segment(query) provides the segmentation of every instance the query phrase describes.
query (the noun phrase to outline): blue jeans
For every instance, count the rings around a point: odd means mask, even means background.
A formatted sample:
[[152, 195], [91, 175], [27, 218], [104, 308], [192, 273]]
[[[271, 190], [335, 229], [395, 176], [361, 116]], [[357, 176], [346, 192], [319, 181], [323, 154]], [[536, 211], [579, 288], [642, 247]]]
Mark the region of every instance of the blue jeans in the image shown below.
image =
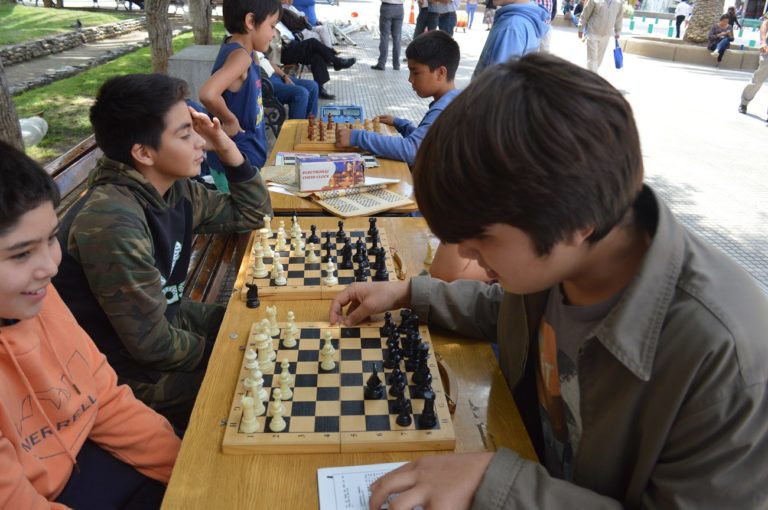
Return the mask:
[[319, 88], [316, 82], [312, 80], [305, 80], [297, 78], [291, 78], [295, 85], [288, 85], [275, 73], [270, 78], [276, 96], [281, 103], [289, 105], [289, 119], [307, 119], [310, 113], [317, 117], [318, 114], [318, 102]]
[[719, 54], [717, 58], [717, 62], [721, 62], [725, 51], [729, 48], [730, 44], [730, 39], [726, 37], [718, 42], [715, 49]]
[[429, 14], [428, 7], [419, 7], [419, 12], [416, 21], [414, 33], [414, 37], [415, 37], [421, 34], [426, 30]]
[[435, 30], [436, 28], [447, 33], [452, 36], [457, 22], [456, 11], [445, 13], [441, 13], [429, 12], [427, 23], [428, 30]]
[[468, 17], [468, 28], [471, 29], [472, 27], [473, 22], [475, 13], [477, 9], [477, 4], [466, 4], [466, 10]]
[[389, 37], [391, 33], [393, 49], [392, 60], [394, 70], [400, 68], [400, 62], [401, 35], [404, 16], [404, 9], [403, 4], [396, 4], [382, 3], [380, 9], [379, 28], [380, 32], [379, 55], [377, 65], [382, 68], [385, 67], [388, 54]]

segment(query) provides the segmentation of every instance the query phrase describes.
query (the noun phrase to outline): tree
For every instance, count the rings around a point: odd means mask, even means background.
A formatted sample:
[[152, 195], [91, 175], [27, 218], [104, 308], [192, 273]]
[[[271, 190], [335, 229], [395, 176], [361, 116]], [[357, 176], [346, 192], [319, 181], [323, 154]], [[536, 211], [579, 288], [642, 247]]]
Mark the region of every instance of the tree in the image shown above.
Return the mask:
[[15, 106], [10, 94], [1, 58], [0, 60], [0, 139], [23, 151], [24, 147], [18, 118]]
[[173, 54], [172, 47], [172, 32], [170, 22], [168, 16], [168, 11], [170, 0], [146, 0], [145, 5], [145, 11], [147, 19], [147, 26], [152, 55], [152, 66], [153, 72], [160, 73], [166, 73], [167, 71], [169, 57]]
[[697, 0], [694, 5], [693, 11], [690, 22], [686, 30], [684, 38], [685, 41], [697, 43], [706, 42], [708, 33], [713, 24], [720, 18], [724, 11], [724, 0]]
[[195, 43], [202, 45], [208, 45], [213, 43], [212, 34], [212, 3], [208, 0], [189, 0], [189, 12], [193, 28]]

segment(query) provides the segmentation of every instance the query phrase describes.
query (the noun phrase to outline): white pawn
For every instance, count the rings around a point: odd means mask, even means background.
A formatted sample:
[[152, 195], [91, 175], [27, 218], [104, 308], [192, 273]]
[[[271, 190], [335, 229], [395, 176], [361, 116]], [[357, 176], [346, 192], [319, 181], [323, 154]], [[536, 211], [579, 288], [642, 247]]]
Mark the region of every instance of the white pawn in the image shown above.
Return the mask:
[[327, 286], [334, 286], [338, 284], [338, 279], [335, 275], [335, 271], [336, 269], [335, 265], [332, 260], [328, 260], [326, 267], [326, 275], [323, 280], [323, 284]]
[[280, 407], [278, 409], [276, 406], [272, 412], [272, 418], [270, 421], [269, 429], [273, 432], [277, 433], [281, 432], [286, 429], [286, 423], [282, 415], [283, 414], [283, 410], [279, 400], [277, 400], [270, 404], [271, 408], [275, 403]]
[[277, 236], [277, 240], [275, 248], [278, 251], [282, 251], [286, 250], [286, 243], [285, 232], [283, 231], [278, 231]]
[[315, 250], [315, 244], [313, 243], [309, 243], [309, 245], [306, 256], [306, 262], [311, 264], [320, 262], [320, 259], [317, 254]]
[[335, 362], [333, 359], [333, 354], [330, 350], [329, 347], [333, 348], [328, 344], [323, 346], [320, 352], [321, 363], [320, 366], [322, 370], [328, 371], [332, 370], [336, 367]]
[[254, 264], [252, 268], [252, 273], [253, 277], [260, 278], [266, 277], [269, 273], [263, 261], [264, 254], [263, 249], [261, 245], [257, 245], [254, 257]]
[[[252, 381], [253, 381], [251, 389], [252, 394], [260, 401], [264, 401], [268, 399], [268, 393], [263, 387], [264, 381], [262, 372], [257, 368], [252, 371], [251, 376]], [[257, 416], [258, 415], [262, 414], [257, 412]]]
[[328, 345], [328, 349], [331, 355], [332, 355], [336, 352], [335, 349], [332, 344], [332, 338], [333, 336], [331, 331], [329, 330], [325, 330], [323, 334], [323, 340], [324, 338], [323, 346], [324, 350]]
[[261, 371], [270, 372], [274, 366], [270, 355], [272, 351], [271, 345], [272, 341], [271, 338], [262, 333], [257, 336], [258, 340], [258, 345], [259, 357], [258, 367]]
[[285, 221], [281, 219], [279, 222], [278, 232], [285, 232]]
[[300, 238], [302, 231], [302, 229], [297, 216], [295, 213], [293, 216], [293, 223], [292, 228], [294, 228], [298, 233]]
[[294, 348], [297, 344], [296, 339], [297, 333], [297, 329], [294, 322], [295, 318], [293, 311], [289, 311], [287, 315], [287, 324], [285, 330], [285, 337], [282, 342], [284, 347], [289, 348]]
[[283, 265], [278, 260], [277, 265], [277, 274], [275, 278], [275, 285], [279, 286], [283, 286], [287, 285], [287, 281]]
[[[277, 309], [276, 305], [272, 305], [267, 307], [268, 322], [269, 328], [268, 332], [270, 336], [274, 337], [279, 335], [280, 331], [279, 326], [277, 320]], [[271, 307], [271, 311], [269, 310]]]
[[290, 375], [284, 371], [280, 373], [279, 379], [281, 395], [283, 400], [290, 400], [293, 394], [290, 388]]
[[270, 246], [269, 241], [271, 235], [269, 231], [265, 228], [259, 230], [261, 237], [261, 243], [263, 251], [265, 257], [273, 257], [274, 254]]
[[255, 403], [253, 398], [248, 396], [243, 396], [241, 399], [241, 405], [243, 410], [240, 428], [241, 432], [248, 434], [257, 432], [259, 428], [258, 420], [256, 419], [255, 408]]
[[272, 417], [275, 411], [275, 410], [279, 409], [280, 413], [284, 413], [284, 408], [282, 404], [282, 391], [278, 388], [274, 388], [272, 391], [272, 401], [269, 405], [269, 409], [267, 415]]
[[275, 261], [273, 262], [272, 269], [270, 273], [270, 277], [273, 281], [277, 278], [278, 270], [278, 265], [281, 264], [279, 258], [275, 258]]
[[245, 369], [251, 370], [258, 367], [257, 353], [252, 348], [248, 348], [245, 354]]
[[294, 380], [290, 373], [290, 366], [289, 362], [287, 358], [284, 358], [281, 363], [281, 368], [282, 372], [286, 373], [289, 380], [289, 384], [291, 384], [292, 385]]
[[430, 240], [428, 238], [427, 243], [427, 251], [426, 256], [423, 262], [427, 266], [431, 265], [434, 259], [434, 249], [432, 244]]
[[263, 217], [264, 224], [264, 228], [261, 230], [266, 230], [268, 238], [272, 235], [271, 222], [271, 218], [268, 214]]

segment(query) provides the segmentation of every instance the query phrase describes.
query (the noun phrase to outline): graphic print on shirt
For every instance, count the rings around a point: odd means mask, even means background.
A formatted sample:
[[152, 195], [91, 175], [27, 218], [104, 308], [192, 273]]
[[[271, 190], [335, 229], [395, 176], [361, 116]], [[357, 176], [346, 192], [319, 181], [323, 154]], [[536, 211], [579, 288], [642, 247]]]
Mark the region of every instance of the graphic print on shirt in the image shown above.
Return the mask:
[[255, 125], [258, 126], [262, 124], [263, 118], [263, 114], [264, 110], [263, 105], [263, 99], [261, 91], [262, 89], [262, 82], [259, 77], [256, 81], [256, 86], [258, 91], [259, 91], [257, 99], [257, 112]]
[[578, 410], [579, 392], [576, 367], [569, 357], [557, 348], [556, 332], [551, 325], [542, 319], [538, 334], [538, 363], [536, 369], [537, 390], [546, 456], [544, 463], [552, 476], [571, 481], [573, 473], [573, 453], [577, 448], [581, 429], [578, 413], [571, 412], [573, 408]]
[[[175, 303], [180, 300], [183, 295], [185, 285], [185, 281], [183, 281], [177, 285], [166, 286], [167, 280], [161, 273], [160, 277], [162, 289], [162, 293], [166, 299], [168, 305]], [[182, 250], [182, 243], [176, 240], [174, 247], [169, 274], [173, 274], [174, 269], [180, 257]]]

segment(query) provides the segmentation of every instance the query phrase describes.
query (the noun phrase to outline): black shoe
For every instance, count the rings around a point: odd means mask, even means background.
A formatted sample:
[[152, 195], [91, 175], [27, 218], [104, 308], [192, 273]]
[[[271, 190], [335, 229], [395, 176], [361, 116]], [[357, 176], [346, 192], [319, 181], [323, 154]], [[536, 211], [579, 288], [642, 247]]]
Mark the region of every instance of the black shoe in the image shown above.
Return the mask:
[[335, 58], [333, 61], [333, 66], [336, 71], [342, 70], [350, 67], [356, 63], [356, 58]]
[[739, 113], [744, 114], [748, 113], [747, 112], [747, 105], [743, 104], [740, 104], [738, 108]]
[[398, 67], [393, 67], [393, 70], [398, 71], [400, 70], [400, 66], [396, 66]]
[[370, 68], [374, 70], [384, 71], [385, 69], [385, 67], [378, 64], [370, 66], [372, 67]]
[[320, 87], [319, 90], [319, 98], [325, 100], [331, 100], [335, 99], [335, 95], [329, 93], [323, 88], [325, 87]]

